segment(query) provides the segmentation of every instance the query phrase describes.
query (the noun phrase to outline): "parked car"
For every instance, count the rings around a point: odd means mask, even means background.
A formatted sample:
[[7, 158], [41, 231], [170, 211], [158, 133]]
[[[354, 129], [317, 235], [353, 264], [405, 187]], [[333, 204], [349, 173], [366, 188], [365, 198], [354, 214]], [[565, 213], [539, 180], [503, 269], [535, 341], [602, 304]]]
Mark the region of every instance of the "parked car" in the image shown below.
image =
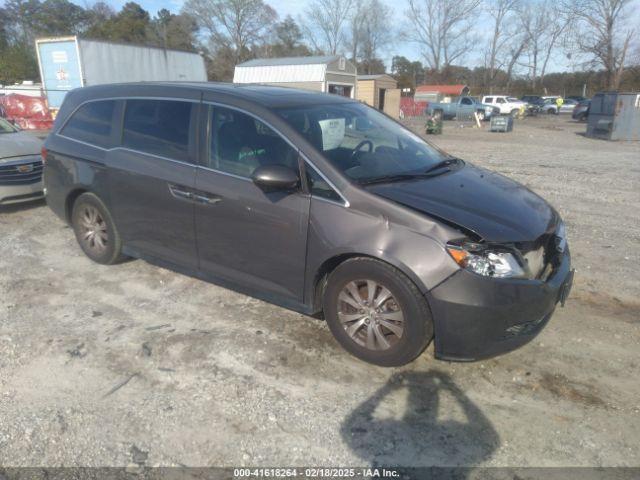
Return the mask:
[[579, 102], [575, 100], [571, 99], [564, 99], [563, 103], [560, 108], [560, 113], [572, 113]]
[[426, 114], [445, 119], [449, 119], [469, 117], [473, 116], [474, 112], [477, 113], [481, 121], [489, 118], [494, 114], [498, 114], [500, 110], [496, 107], [478, 102], [478, 100], [472, 97], [464, 96], [462, 97], [454, 97], [451, 102], [429, 102], [426, 110]]
[[550, 114], [571, 113], [577, 104], [575, 100], [568, 99], [564, 100], [562, 104], [558, 109], [557, 100], [558, 97], [546, 97], [540, 107], [540, 112]]
[[521, 101], [522, 101], [529, 104], [538, 104], [543, 100], [541, 96], [535, 95], [525, 95], [521, 97]]
[[572, 115], [572, 119], [580, 121], [586, 121], [588, 117], [591, 100], [587, 99], [578, 103], [573, 110]]
[[526, 95], [522, 97], [521, 101], [524, 101], [527, 105], [527, 114], [534, 116], [541, 112], [541, 108], [544, 104], [544, 100], [539, 96], [530, 95]]
[[543, 199], [515, 181], [442, 152], [379, 111], [351, 99], [278, 87], [200, 83], [140, 83], [88, 87], [68, 92], [43, 151], [48, 204], [59, 217], [70, 223], [83, 252], [96, 263], [113, 264], [130, 255], [232, 288], [306, 314], [322, 314], [340, 345], [359, 358], [384, 367], [409, 363], [434, 339], [437, 357], [470, 361], [510, 350], [530, 341], [548, 322], [558, 303], [563, 303], [571, 288], [572, 272], [564, 225], [558, 213]]
[[22, 131], [4, 118], [0, 118], [0, 205], [15, 203], [33, 200], [43, 197], [42, 176], [42, 161], [40, 155], [42, 141], [30, 134]]
[[510, 115], [514, 117], [519, 113], [521, 108], [526, 105], [526, 103], [515, 98], [502, 95], [491, 95], [482, 97], [482, 103], [484, 104], [491, 105], [498, 108], [501, 114]]

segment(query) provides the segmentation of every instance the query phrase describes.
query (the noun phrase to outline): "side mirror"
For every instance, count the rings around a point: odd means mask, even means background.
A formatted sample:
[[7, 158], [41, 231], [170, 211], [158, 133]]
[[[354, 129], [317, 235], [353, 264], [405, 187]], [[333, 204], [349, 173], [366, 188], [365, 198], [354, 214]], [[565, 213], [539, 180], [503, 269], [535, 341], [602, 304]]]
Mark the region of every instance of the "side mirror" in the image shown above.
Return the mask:
[[292, 169], [283, 165], [277, 165], [266, 165], [258, 167], [253, 173], [251, 178], [255, 185], [266, 191], [292, 190], [298, 187], [300, 180], [298, 173]]

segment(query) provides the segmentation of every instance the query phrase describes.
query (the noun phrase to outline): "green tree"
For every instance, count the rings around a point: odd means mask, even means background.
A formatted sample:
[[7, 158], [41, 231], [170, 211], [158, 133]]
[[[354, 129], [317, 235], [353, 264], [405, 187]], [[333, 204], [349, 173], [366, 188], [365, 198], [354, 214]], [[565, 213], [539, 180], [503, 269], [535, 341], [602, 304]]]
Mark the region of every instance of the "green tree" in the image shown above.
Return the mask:
[[39, 75], [36, 58], [33, 52], [33, 46], [17, 45], [10, 45], [0, 50], [0, 84], [11, 84], [25, 80], [38, 80]]
[[81, 7], [67, 0], [45, 0], [41, 4], [33, 16], [31, 24], [32, 32], [36, 37], [45, 36], [56, 36], [77, 35], [83, 32], [88, 18], [87, 12]]
[[310, 50], [303, 42], [303, 35], [300, 28], [291, 15], [287, 15], [284, 20], [278, 23], [275, 28], [275, 42], [271, 50], [272, 56], [277, 57], [300, 56], [306, 56], [311, 54]]
[[420, 61], [411, 61], [403, 56], [395, 56], [392, 58], [391, 73], [398, 82], [398, 88], [408, 88], [415, 89], [416, 86], [424, 83], [425, 69]]
[[176, 15], [162, 8], [151, 22], [151, 26], [149, 34], [149, 40], [155, 45], [165, 48], [195, 51], [197, 28], [197, 23], [194, 18], [189, 15], [184, 13]]
[[138, 4], [134, 2], [128, 2], [123, 7], [116, 15], [103, 22], [93, 24], [84, 34], [90, 38], [124, 42], [136, 44], [143, 44], [147, 43], [149, 30], [151, 25], [149, 13]]

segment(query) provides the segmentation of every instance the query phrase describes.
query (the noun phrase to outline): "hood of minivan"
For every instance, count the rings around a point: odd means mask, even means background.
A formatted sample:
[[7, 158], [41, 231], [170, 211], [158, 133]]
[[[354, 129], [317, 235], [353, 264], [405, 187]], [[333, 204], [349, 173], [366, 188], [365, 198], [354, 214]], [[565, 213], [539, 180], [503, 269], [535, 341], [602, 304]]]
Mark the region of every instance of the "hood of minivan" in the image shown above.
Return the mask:
[[364, 187], [370, 192], [472, 231], [488, 242], [532, 242], [555, 226], [558, 220], [556, 212], [546, 201], [522, 185], [499, 174], [466, 163], [462, 168], [434, 177], [382, 184], [374, 184]]
[[23, 132], [17, 132], [13, 133], [4, 133], [0, 134], [0, 161], [13, 157], [33, 155], [40, 155], [40, 151], [43, 143], [40, 139], [30, 134]]

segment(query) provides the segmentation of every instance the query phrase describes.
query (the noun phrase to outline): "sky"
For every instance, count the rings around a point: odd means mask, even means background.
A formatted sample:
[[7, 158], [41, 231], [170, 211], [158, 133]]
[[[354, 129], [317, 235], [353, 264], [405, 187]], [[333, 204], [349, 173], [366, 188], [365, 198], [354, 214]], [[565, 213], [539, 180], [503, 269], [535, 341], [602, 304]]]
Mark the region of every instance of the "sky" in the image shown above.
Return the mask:
[[[284, 18], [288, 14], [292, 15], [296, 20], [298, 15], [302, 14], [309, 1], [304, 0], [264, 0], [277, 11], [280, 18]], [[412, 60], [418, 60], [423, 61], [416, 46], [407, 42], [397, 42], [389, 52], [382, 52], [381, 56], [389, 69], [392, 55], [402, 55]], [[178, 13], [184, 3], [184, 0], [134, 0], [139, 4], [153, 16], [160, 10], [165, 8], [174, 13]], [[404, 22], [404, 9], [398, 9], [398, 1], [388, 0], [381, 0], [390, 6], [395, 14], [395, 26], [400, 27]], [[106, 0], [106, 2], [118, 10], [129, 0]], [[71, 0], [84, 7], [93, 3], [93, 1], [79, 0]], [[468, 61], [477, 60], [469, 58]]]
[[[389, 69], [391, 65], [391, 56], [396, 55], [402, 55], [413, 61], [417, 60], [424, 61], [416, 44], [405, 41], [397, 41], [386, 51], [380, 52], [380, 56]], [[289, 14], [297, 19], [298, 15], [302, 14], [309, 0], [264, 0], [278, 12], [281, 19]], [[179, 12], [185, 0], [135, 0], [153, 16], [161, 9], [165, 8], [174, 13]], [[381, 0], [390, 7], [394, 15], [393, 21], [395, 29], [400, 31], [406, 24], [406, 0]], [[560, 53], [551, 60], [547, 72], [567, 71], [573, 69], [565, 57]], [[474, 51], [457, 63], [472, 68], [480, 64], [480, 52]], [[114, 9], [118, 10], [129, 0], [106, 0]], [[95, 3], [94, 0], [71, 0], [84, 7]], [[640, 8], [635, 9], [632, 5], [632, 16], [638, 17], [640, 24]], [[477, 18], [476, 23], [480, 29], [485, 23], [482, 18]], [[640, 5], [640, 0], [633, 0], [634, 5]], [[481, 31], [487, 31], [483, 27]], [[0, 4], [5, 2], [0, 0]]]

